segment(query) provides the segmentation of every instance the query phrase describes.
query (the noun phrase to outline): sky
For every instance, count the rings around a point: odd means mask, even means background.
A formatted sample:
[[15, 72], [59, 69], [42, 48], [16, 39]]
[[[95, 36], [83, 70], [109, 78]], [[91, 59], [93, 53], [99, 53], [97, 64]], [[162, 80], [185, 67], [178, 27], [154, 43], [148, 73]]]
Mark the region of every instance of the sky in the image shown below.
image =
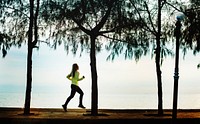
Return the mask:
[[[99, 95], [105, 94], [114, 95], [136, 95], [147, 94], [146, 97], [149, 94], [155, 94], [156, 99], [157, 89], [156, 71], [154, 59], [149, 56], [143, 57], [136, 63], [134, 59], [132, 60], [125, 60], [122, 56], [117, 58], [113, 61], [105, 61], [108, 54], [104, 49], [102, 52], [97, 54], [97, 66]], [[79, 69], [80, 74], [86, 77], [83, 81], [80, 82], [80, 86], [83, 90], [87, 99], [91, 94], [91, 79], [90, 62], [89, 53], [84, 53], [81, 57], [72, 55], [65, 52], [63, 47], [61, 46], [56, 50], [51, 49], [45, 45], [41, 45], [39, 50], [34, 49], [33, 56], [33, 83], [32, 90], [33, 94], [36, 92], [64, 92], [69, 94], [71, 81], [67, 80], [66, 75], [70, 73], [71, 69], [73, 63], [78, 63]], [[19, 92], [25, 93], [26, 79], [26, 66], [27, 48], [28, 47], [24, 46], [20, 49], [12, 47], [5, 58], [1, 58], [0, 63], [0, 88], [1, 92], [15, 92], [18, 88]], [[200, 97], [200, 91], [199, 89], [200, 85], [199, 81], [200, 79], [199, 72], [200, 74], [200, 69], [197, 69], [197, 65], [200, 61], [198, 53], [197, 56], [193, 56], [192, 52], [188, 52], [188, 53], [183, 60], [182, 54], [180, 54], [179, 79], [179, 94], [194, 94]], [[174, 61], [174, 57], [167, 57], [161, 67], [162, 73], [163, 88], [163, 92], [164, 96], [167, 94], [172, 96], [173, 91]], [[169, 104], [169, 102], [164, 104]]]

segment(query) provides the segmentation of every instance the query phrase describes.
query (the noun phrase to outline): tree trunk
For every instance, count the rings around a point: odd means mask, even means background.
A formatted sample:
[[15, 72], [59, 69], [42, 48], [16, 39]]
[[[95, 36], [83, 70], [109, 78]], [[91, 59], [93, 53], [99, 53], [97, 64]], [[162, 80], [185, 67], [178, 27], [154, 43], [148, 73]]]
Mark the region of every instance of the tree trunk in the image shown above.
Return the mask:
[[[162, 98], [162, 78], [161, 74], [162, 76], [161, 72], [162, 74], [160, 67], [160, 46], [157, 46], [156, 51], [156, 72], [157, 76], [158, 90], [158, 115], [163, 115], [163, 106], [162, 103], [163, 105]], [[158, 39], [157, 39], [157, 42], [161, 41]], [[159, 43], [156, 44], [158, 45]]]
[[98, 115], [98, 89], [97, 80], [97, 76], [96, 61], [96, 52], [95, 47], [96, 49], [95, 44], [96, 37], [91, 35], [90, 34], [91, 41], [91, 45], [90, 56], [91, 64], [90, 62], [91, 67], [92, 83], [92, 101], [91, 105], [92, 103], [91, 111], [91, 115]]
[[29, 0], [30, 4], [30, 21], [29, 25], [28, 40], [28, 48], [27, 63], [27, 81], [26, 90], [25, 103], [24, 114], [26, 115], [30, 114], [30, 108], [31, 96], [32, 80], [32, 55], [33, 49], [32, 45], [33, 35], [33, 12], [34, 4], [34, 0]]
[[162, 9], [161, 4], [161, 0], [158, 0], [158, 31], [156, 37], [156, 42], [157, 46], [156, 51], [156, 71], [157, 75], [158, 87], [158, 115], [163, 115], [163, 110], [162, 95], [162, 79], [161, 75], [160, 62], [160, 53], [161, 49], [160, 44], [161, 28], [161, 7]]
[[27, 62], [27, 79], [26, 92], [25, 103], [24, 114], [26, 115], [30, 114], [30, 109], [31, 95], [32, 81], [32, 47], [31, 49], [29, 45], [28, 48], [29, 46], [28, 51], [28, 55], [27, 59], [28, 57]]

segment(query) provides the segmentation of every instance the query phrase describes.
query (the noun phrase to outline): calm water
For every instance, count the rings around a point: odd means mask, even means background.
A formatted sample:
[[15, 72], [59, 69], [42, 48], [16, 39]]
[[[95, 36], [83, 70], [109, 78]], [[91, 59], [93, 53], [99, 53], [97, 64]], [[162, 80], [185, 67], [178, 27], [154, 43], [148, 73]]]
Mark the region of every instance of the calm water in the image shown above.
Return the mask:
[[[156, 92], [152, 93], [148, 93], [142, 94], [143, 93], [127, 94], [104, 94], [103, 92], [99, 92], [99, 108], [121, 109], [156, 109], [157, 107], [157, 96]], [[52, 87], [47, 87], [45, 88], [41, 88], [36, 90], [35, 91], [33, 87], [32, 98], [31, 107], [40, 108], [61, 108], [61, 106], [65, 101], [67, 96], [69, 95], [70, 89], [66, 87], [66, 89], [60, 88], [60, 90], [52, 90]], [[1, 86], [0, 91], [0, 106], [3, 107], [18, 107], [22, 108], [24, 104], [25, 92], [24, 87], [15, 86], [17, 88], [11, 87], [15, 89], [10, 90], [6, 89], [9, 86]], [[194, 109], [199, 109], [200, 107], [200, 93], [183, 93], [179, 95], [178, 108], [185, 109], [183, 108]], [[163, 98], [163, 102], [164, 108], [168, 109], [172, 108], [172, 93], [170, 94], [164, 94]], [[89, 92], [85, 92], [84, 99], [84, 105], [88, 108], [90, 108], [91, 104], [91, 96]], [[69, 108], [77, 108], [78, 104], [79, 95], [77, 94], [76, 94], [69, 104]], [[48, 89], [48, 91], [46, 90], [44, 89]], [[53, 87], [56, 88], [56, 86]]]

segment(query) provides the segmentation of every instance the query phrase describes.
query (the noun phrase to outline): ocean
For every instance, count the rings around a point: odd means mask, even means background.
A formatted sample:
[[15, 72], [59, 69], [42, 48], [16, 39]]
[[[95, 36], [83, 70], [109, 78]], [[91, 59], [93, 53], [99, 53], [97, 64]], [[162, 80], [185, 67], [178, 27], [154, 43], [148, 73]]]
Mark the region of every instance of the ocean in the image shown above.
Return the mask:
[[[99, 91], [98, 102], [98, 108], [101, 109], [157, 109], [157, 92], [147, 93], [124, 94], [113, 94], [103, 93], [103, 91]], [[34, 108], [61, 108], [61, 106], [69, 95], [70, 91], [69, 87], [62, 88], [54, 86], [50, 87], [45, 87], [38, 88], [38, 86], [36, 91], [34, 87], [33, 88], [31, 102], [31, 107]], [[9, 90], [9, 86], [1, 86], [0, 91], [0, 107], [11, 107], [22, 108], [24, 107], [25, 93], [25, 86], [11, 86], [11, 89]], [[186, 91], [181, 91], [178, 96], [178, 108], [181, 109], [199, 109], [200, 107], [200, 93], [186, 93]], [[166, 109], [172, 109], [173, 97], [173, 93], [169, 93], [167, 94], [163, 94], [163, 108]], [[89, 110], [91, 107], [91, 96], [90, 92], [85, 92], [84, 90], [86, 89], [83, 89], [84, 93], [83, 103]], [[74, 98], [69, 102], [68, 108], [77, 108], [79, 100], [79, 94], [76, 94]], [[57, 88], [59, 89], [53, 90], [52, 87]], [[44, 90], [47, 89], [49, 90]]]

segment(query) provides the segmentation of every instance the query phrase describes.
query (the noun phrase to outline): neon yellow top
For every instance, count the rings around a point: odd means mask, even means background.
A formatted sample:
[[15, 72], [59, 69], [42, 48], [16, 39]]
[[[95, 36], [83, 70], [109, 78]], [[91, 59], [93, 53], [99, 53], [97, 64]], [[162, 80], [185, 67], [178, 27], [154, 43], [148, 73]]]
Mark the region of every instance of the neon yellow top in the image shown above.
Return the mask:
[[84, 77], [80, 78], [79, 77], [79, 72], [77, 71], [76, 70], [75, 75], [73, 78], [71, 74], [69, 74], [66, 76], [70, 81], [71, 79], [72, 84], [76, 85], [77, 87], [78, 85], [78, 81], [80, 81], [84, 79]]

